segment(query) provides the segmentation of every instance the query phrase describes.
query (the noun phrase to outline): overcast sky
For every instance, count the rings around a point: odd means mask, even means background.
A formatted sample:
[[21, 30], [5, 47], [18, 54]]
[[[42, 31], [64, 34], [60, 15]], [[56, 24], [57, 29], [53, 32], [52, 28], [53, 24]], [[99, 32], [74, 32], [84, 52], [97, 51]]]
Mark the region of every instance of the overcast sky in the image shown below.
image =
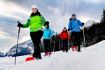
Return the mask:
[[[88, 22], [86, 21], [91, 20], [99, 22], [101, 18], [102, 12], [105, 7], [105, 0], [0, 0], [0, 51], [2, 51], [4, 52], [8, 50], [15, 44], [16, 44], [17, 30], [16, 24], [17, 25], [16, 21], [19, 20], [22, 22], [24, 22], [29, 16], [31, 12], [31, 6], [33, 5], [37, 5], [39, 9], [39, 10], [43, 16], [44, 16], [46, 20], [50, 21], [50, 26], [51, 24], [52, 29], [54, 29], [54, 31], [61, 31], [63, 27], [68, 25], [68, 21], [72, 14], [74, 13], [76, 14], [78, 19], [79, 19], [83, 22]], [[26, 40], [30, 39], [29, 34], [29, 30], [27, 29], [21, 29], [20, 42], [26, 41]]]

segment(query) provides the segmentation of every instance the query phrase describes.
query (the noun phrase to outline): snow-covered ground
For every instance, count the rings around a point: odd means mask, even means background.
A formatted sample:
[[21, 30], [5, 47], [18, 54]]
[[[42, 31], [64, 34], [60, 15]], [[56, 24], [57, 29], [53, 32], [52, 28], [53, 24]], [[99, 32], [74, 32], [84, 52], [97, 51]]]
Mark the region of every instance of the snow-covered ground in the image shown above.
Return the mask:
[[56, 52], [51, 55], [49, 59], [49, 57], [44, 57], [43, 55], [45, 54], [42, 54], [43, 58], [43, 59], [35, 61], [25, 62], [25, 58], [28, 56], [22, 56], [17, 58], [17, 65], [14, 65], [14, 59], [15, 58], [11, 57], [0, 58], [0, 70], [105, 70], [105, 44], [104, 46], [105, 42], [105, 41], [103, 41], [99, 43], [89, 47], [90, 48], [82, 48], [82, 52], [81, 53], [73, 52], [70, 50], [69, 53], [65, 53], [61, 51], [60, 52]]

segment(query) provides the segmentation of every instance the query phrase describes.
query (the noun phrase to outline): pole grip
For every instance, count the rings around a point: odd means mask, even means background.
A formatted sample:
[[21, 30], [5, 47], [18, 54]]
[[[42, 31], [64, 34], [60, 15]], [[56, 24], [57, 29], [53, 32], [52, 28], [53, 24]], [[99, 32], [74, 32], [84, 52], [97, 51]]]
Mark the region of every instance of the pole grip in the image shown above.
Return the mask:
[[18, 32], [19, 34], [20, 32], [20, 26]]
[[[19, 34], [20, 32], [20, 26], [18, 32]], [[18, 21], [17, 21], [18, 24], [22, 22]]]

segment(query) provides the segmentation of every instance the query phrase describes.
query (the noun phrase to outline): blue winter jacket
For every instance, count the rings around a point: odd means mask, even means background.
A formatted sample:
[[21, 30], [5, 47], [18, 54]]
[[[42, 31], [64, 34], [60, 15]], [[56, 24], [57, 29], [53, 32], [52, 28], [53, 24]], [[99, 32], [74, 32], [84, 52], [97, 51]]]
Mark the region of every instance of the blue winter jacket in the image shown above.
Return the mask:
[[53, 33], [53, 32], [50, 28], [48, 29], [46, 28], [42, 31], [44, 32], [43, 37], [43, 39], [50, 39], [52, 37]]
[[83, 26], [80, 20], [75, 19], [71, 19], [70, 21], [69, 19], [68, 30], [70, 30], [72, 32], [80, 32], [80, 27]]

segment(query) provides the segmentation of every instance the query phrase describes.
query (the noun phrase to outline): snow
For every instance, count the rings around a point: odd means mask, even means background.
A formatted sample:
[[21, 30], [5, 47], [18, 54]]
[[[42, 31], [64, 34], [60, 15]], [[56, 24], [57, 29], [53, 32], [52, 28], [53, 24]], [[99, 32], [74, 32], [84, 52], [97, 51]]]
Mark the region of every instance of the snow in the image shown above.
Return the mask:
[[[98, 43], [87, 48], [82, 48], [82, 52], [78, 53], [79, 52], [74, 52], [70, 50], [68, 53], [60, 51], [58, 52], [53, 53], [50, 57], [44, 57], [44, 55], [42, 52], [43, 59], [39, 60], [35, 61], [37, 60], [34, 60], [29, 62], [25, 62], [25, 58], [28, 56], [26, 56], [17, 57], [17, 63], [18, 64], [14, 65], [14, 58], [12, 57], [8, 57], [0, 58], [0, 70], [32, 70], [30, 69], [34, 70], [32, 69], [37, 70], [105, 70], [104, 68], [105, 64], [104, 59], [105, 61], [105, 49], [104, 45], [105, 41], [101, 41], [103, 42]], [[27, 55], [29, 56], [31, 55]]]

